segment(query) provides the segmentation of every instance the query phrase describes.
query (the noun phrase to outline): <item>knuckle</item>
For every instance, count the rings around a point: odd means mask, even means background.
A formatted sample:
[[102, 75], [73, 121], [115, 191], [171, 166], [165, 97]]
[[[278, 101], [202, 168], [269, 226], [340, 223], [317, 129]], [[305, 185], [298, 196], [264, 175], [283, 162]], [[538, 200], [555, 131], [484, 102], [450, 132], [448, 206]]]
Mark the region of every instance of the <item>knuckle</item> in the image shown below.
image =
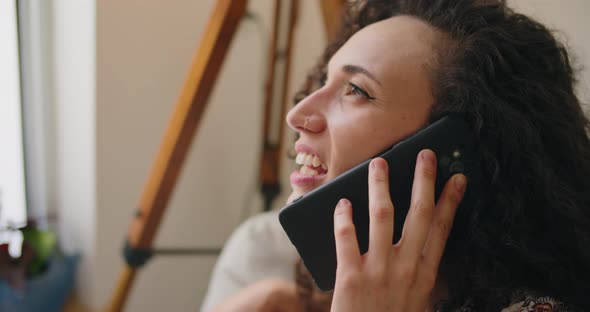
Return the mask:
[[455, 190], [455, 188], [451, 186], [447, 186], [442, 195], [441, 196], [441, 200], [443, 199], [449, 203], [454, 205], [458, 205], [460, 202], [462, 198], [462, 194]]
[[372, 175], [372, 179], [377, 182], [383, 182], [387, 181], [387, 175], [385, 173], [381, 172], [374, 172]]
[[419, 174], [422, 178], [430, 180], [434, 180], [436, 176], [436, 170], [434, 167], [428, 166], [422, 166], [421, 170], [419, 170]]
[[441, 220], [437, 220], [435, 223], [435, 226], [437, 230], [440, 237], [445, 238], [449, 235], [451, 229], [451, 225], [447, 222]]
[[338, 224], [335, 228], [335, 235], [339, 238], [348, 238], [352, 237], [355, 233], [355, 229], [354, 224], [350, 223], [345, 223], [343, 224]]
[[397, 274], [397, 275], [400, 280], [401, 281], [406, 284], [412, 284], [415, 279], [416, 275], [416, 269], [417, 265], [415, 264], [405, 264], [398, 269]]
[[344, 208], [340, 207], [336, 207], [334, 211], [334, 217], [337, 218], [346, 218], [348, 213], [348, 211]]
[[426, 200], [422, 199], [416, 199], [414, 203], [412, 208], [416, 214], [417, 216], [422, 217], [429, 218], [431, 214], [431, 209], [433, 204]]
[[460, 202], [460, 198], [458, 194], [455, 192], [449, 192], [450, 194], [448, 196], [450, 203], [456, 205]]
[[376, 206], [371, 212], [371, 217], [374, 221], [379, 222], [388, 222], [392, 221], [393, 217], [393, 208], [391, 204], [383, 203], [381, 203]]
[[390, 276], [389, 276], [387, 268], [384, 266], [380, 266], [372, 269], [369, 274], [371, 283], [376, 289], [385, 289], [389, 287], [391, 282]]
[[380, 290], [381, 289], [386, 289], [390, 288], [391, 284], [391, 283], [390, 279], [385, 276], [381, 275], [382, 276], [378, 276], [371, 279], [371, 283], [374, 289]]
[[337, 282], [341, 288], [342, 289], [348, 291], [353, 291], [357, 289], [359, 287], [360, 283], [360, 279], [359, 275], [354, 272], [350, 272], [346, 274], [343, 274], [345, 273], [341, 271], [337, 273]]
[[457, 205], [460, 203], [463, 197], [463, 193], [458, 191], [454, 191], [456, 192], [452, 192], [451, 199], [454, 204]]
[[387, 271], [388, 271], [386, 263], [375, 263], [368, 268], [368, 274], [371, 278], [371, 280], [375, 280], [382, 279], [387, 275]]

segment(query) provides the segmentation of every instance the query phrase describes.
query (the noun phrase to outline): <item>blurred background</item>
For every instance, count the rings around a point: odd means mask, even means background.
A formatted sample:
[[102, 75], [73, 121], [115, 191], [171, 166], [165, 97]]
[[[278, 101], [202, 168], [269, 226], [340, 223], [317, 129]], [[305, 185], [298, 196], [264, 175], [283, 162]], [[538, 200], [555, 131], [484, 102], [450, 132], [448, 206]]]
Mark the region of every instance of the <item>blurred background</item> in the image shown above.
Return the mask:
[[[198, 44], [214, 5], [215, 0], [1, 0], [5, 13], [18, 16], [19, 51], [7, 64], [20, 75], [17, 95], [10, 99], [22, 107], [22, 118], [16, 109], [8, 120], [23, 120], [22, 124], [11, 125], [12, 129], [24, 129], [24, 136], [9, 144], [2, 141], [1, 151], [25, 151], [15, 157], [17, 174], [1, 171], [2, 185], [23, 186], [10, 188], [10, 192], [27, 199], [10, 205], [19, 219], [26, 204], [29, 218], [56, 234], [56, 243], [64, 254], [80, 254], [76, 267], [74, 290], [68, 304], [68, 311], [100, 311], [111, 299], [123, 261], [121, 249], [137, 204]], [[236, 226], [246, 218], [262, 211], [264, 207], [258, 184], [266, 66], [274, 0], [251, 0], [234, 39], [154, 243], [154, 247], [203, 248], [220, 248]], [[197, 256], [161, 256], [153, 258], [142, 270], [133, 285], [126, 311], [198, 311], [217, 255]], [[558, 36], [569, 45], [580, 71], [579, 95], [585, 104], [590, 102], [590, 40], [588, 36], [590, 4], [587, 0], [508, 0], [509, 4], [517, 10], [535, 17], [558, 32]], [[293, 49], [289, 93], [293, 94], [303, 84], [306, 73], [317, 60], [326, 41], [319, 0], [301, 0]], [[288, 175], [294, 167], [286, 157], [280, 172], [283, 190], [272, 206], [281, 207], [289, 193]], [[286, 132], [284, 156], [293, 141], [293, 132]], [[10, 36], [0, 37], [0, 50], [9, 49]], [[9, 131], [7, 123], [0, 123], [0, 134]], [[3, 97], [0, 105], [7, 110], [8, 98]], [[2, 200], [0, 212], [9, 210]], [[16, 177], [26, 175], [26, 184]], [[11, 197], [0, 192], [0, 200]], [[3, 25], [0, 33], [11, 31]]]

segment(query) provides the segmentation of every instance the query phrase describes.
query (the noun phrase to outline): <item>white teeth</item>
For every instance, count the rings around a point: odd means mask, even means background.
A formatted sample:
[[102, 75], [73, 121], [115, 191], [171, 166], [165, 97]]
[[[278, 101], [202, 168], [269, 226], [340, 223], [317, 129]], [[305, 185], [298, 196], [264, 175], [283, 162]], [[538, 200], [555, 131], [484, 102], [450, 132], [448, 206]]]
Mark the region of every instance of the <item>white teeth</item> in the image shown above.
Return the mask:
[[305, 175], [314, 176], [318, 175], [318, 172], [313, 169], [310, 168], [306, 166], [302, 166], [299, 171], [301, 174]]
[[303, 165], [304, 163], [305, 158], [305, 154], [303, 153], [298, 153], [295, 161], [297, 165], [298, 164]]
[[313, 167], [318, 167], [322, 164], [321, 163], [320, 159], [316, 156], [314, 156], [312, 162]]
[[313, 164], [313, 160], [314, 156], [310, 154], [306, 156], [305, 163], [308, 166], [312, 166]]
[[312, 154], [308, 154], [302, 152], [297, 154], [295, 161], [296, 164], [317, 168], [321, 166], [324, 170], [325, 170], [329, 169], [326, 163], [322, 163], [319, 157]]

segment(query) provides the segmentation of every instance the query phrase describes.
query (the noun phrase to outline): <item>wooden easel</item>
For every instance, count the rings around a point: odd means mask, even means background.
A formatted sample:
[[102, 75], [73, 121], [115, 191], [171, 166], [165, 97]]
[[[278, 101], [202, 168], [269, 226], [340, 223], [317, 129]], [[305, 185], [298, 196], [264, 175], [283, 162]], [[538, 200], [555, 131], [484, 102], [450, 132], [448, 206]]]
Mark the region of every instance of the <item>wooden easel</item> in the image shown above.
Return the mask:
[[[150, 175], [145, 185], [134, 219], [132, 220], [124, 251], [126, 263], [121, 273], [108, 311], [118, 312], [123, 310], [137, 271], [152, 256], [152, 244], [181, 169], [198, 126], [228, 49], [238, 26], [246, 12], [247, 0], [218, 0], [213, 11], [192, 63], [191, 67], [164, 136]], [[280, 144], [265, 144], [261, 162], [261, 181], [263, 186], [278, 183], [278, 173], [280, 154]], [[346, 0], [319, 0], [321, 7], [328, 38], [333, 38], [339, 23], [342, 10]], [[273, 71], [269, 69], [267, 85], [267, 97], [264, 124], [265, 143], [269, 133], [270, 108], [269, 94], [273, 88]], [[299, 0], [291, 0], [291, 24], [293, 27]], [[276, 31], [274, 31], [271, 47], [271, 62], [275, 62], [276, 52]], [[289, 72], [290, 48], [285, 51], [287, 66], [283, 85], [287, 85]], [[277, 24], [276, 17], [282, 0], [275, 0], [275, 29]], [[282, 97], [283, 116], [288, 96], [284, 91]], [[292, 31], [290, 30], [289, 41], [292, 41]], [[282, 138], [282, 124], [279, 137]]]

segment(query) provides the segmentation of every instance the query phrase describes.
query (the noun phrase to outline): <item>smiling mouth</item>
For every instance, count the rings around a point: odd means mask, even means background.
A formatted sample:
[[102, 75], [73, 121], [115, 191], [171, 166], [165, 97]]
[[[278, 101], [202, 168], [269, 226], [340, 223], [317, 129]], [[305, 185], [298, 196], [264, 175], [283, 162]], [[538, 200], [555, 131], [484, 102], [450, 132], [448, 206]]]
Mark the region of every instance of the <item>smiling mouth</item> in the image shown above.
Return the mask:
[[328, 171], [328, 167], [326, 163], [322, 161], [317, 155], [309, 154], [303, 152], [299, 152], [295, 160], [296, 164], [302, 165], [299, 171], [300, 174], [310, 176], [325, 175]]

